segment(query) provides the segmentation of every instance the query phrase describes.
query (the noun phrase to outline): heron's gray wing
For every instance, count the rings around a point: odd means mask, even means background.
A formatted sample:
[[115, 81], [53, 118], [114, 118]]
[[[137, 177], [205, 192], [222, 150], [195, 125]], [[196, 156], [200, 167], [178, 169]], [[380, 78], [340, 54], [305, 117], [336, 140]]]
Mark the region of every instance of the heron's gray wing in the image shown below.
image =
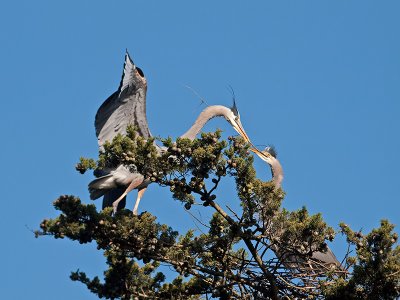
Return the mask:
[[131, 173], [124, 165], [120, 165], [116, 169], [105, 175], [95, 179], [89, 183], [88, 187], [90, 194], [90, 199], [95, 200], [102, 196], [108, 191], [122, 186], [123, 187], [129, 185], [132, 180], [137, 178], [144, 180], [143, 175], [136, 173]]
[[127, 51], [125, 58], [124, 68], [122, 78], [118, 90], [109, 97], [100, 107], [97, 112], [95, 119], [95, 125], [99, 146], [103, 145], [105, 141], [111, 141], [118, 133], [125, 134], [128, 125], [132, 125], [137, 127], [138, 134], [146, 138], [152, 137], [148, 127], [146, 112], [146, 99], [147, 83], [143, 73], [133, 62]]
[[340, 263], [330, 248], [328, 246], [326, 252], [322, 252], [318, 251], [313, 252], [311, 259], [307, 259], [304, 255], [300, 255], [292, 252], [293, 251], [285, 251], [275, 244], [270, 246], [280, 260], [283, 265], [287, 268], [294, 271], [301, 272], [305, 271], [315, 273], [323, 273], [330, 269], [333, 265], [337, 268], [342, 271], [344, 270]]
[[319, 251], [313, 252], [312, 257], [312, 259], [318, 260], [319, 261], [326, 265], [333, 265], [340, 268], [341, 265], [332, 251], [328, 246], [326, 252], [321, 252]]

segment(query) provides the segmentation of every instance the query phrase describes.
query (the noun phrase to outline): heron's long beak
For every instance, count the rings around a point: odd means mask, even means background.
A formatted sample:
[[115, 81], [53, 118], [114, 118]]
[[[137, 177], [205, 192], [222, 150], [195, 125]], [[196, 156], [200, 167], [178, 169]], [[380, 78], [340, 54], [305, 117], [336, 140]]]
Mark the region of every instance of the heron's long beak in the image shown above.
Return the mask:
[[232, 125], [237, 132], [244, 138], [246, 142], [251, 144], [251, 142], [241, 123], [240, 120], [234, 120], [236, 121], [232, 122]]
[[249, 150], [256, 154], [258, 156], [263, 160], [267, 162], [268, 163], [269, 158], [270, 160], [271, 155], [267, 152], [263, 152], [254, 147], [250, 147], [252, 148], [249, 148]]

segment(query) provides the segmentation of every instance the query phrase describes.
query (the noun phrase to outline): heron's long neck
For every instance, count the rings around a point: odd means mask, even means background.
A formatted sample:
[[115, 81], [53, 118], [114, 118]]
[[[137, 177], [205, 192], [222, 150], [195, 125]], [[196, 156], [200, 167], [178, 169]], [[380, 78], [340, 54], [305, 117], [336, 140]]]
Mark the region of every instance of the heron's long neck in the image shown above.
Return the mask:
[[274, 182], [275, 186], [277, 189], [280, 188], [282, 182], [284, 177], [283, 175], [283, 171], [282, 167], [280, 163], [276, 158], [272, 157], [271, 156], [269, 163], [271, 168], [272, 176], [272, 181]]
[[198, 117], [190, 129], [180, 137], [183, 138], [187, 138], [193, 140], [196, 136], [201, 130], [208, 121], [213, 118], [219, 116], [227, 116], [230, 110], [227, 107], [219, 105], [213, 105], [215, 106], [210, 106], [203, 110]]

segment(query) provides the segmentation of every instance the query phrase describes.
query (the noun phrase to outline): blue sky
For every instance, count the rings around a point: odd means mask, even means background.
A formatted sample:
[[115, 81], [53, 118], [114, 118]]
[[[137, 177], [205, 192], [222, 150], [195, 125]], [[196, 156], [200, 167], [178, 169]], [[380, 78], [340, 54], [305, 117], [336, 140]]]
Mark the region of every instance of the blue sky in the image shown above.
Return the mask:
[[[195, 3], [186, 1], [38, 1], [9, 1], [0, 6], [0, 79], [2, 112], [0, 120], [3, 135], [0, 159], [3, 169], [0, 179], [3, 195], [2, 239], [0, 251], [3, 269], [0, 275], [0, 291], [4, 299], [95, 299], [83, 285], [68, 280], [69, 272], [80, 268], [91, 276], [102, 273], [105, 259], [95, 249], [95, 245], [79, 246], [70, 241], [47, 238], [35, 239], [29, 229], [36, 229], [43, 218], [57, 216], [51, 204], [60, 194], [74, 194], [89, 204], [87, 184], [94, 177], [90, 174], [80, 175], [73, 169], [80, 156], [97, 157], [97, 144], [93, 123], [97, 107], [118, 87], [126, 47], [137, 65], [142, 68], [148, 80], [147, 111], [150, 129], [154, 135], [176, 137], [186, 131], [202, 108], [199, 99], [184, 85], [190, 85], [211, 104], [231, 105], [230, 84], [235, 91], [243, 125], [255, 144], [274, 144], [285, 172], [283, 186], [287, 194], [284, 206], [292, 210], [306, 205], [312, 213], [322, 212], [327, 222], [336, 228], [340, 220], [357, 229], [371, 230], [383, 217], [399, 224], [400, 114], [400, 26], [399, 1], [247, 1], [199, 1]], [[177, 202], [171, 200], [167, 190], [154, 185], [149, 188], [139, 208], [157, 215], [160, 221], [183, 231], [194, 225], [193, 221]], [[205, 130], [223, 129], [225, 137], [234, 133], [225, 120], [212, 120]], [[232, 182], [227, 181], [219, 195], [227, 202], [236, 202]], [[269, 168], [257, 159], [256, 166], [260, 178], [269, 179]], [[339, 239], [331, 246], [340, 258], [344, 252], [343, 240]], [[132, 207], [136, 193], [132, 193], [127, 205]]]

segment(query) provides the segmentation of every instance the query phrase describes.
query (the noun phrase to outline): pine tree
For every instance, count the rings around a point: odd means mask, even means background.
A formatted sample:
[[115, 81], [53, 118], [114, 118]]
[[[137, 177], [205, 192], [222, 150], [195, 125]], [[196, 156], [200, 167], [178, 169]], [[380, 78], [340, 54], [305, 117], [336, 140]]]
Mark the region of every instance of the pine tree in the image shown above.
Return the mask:
[[[170, 139], [161, 140], [168, 150], [159, 156], [152, 139], [146, 141], [135, 133], [134, 128], [129, 128], [125, 136], [118, 135], [111, 143], [106, 143], [97, 160], [82, 158], [75, 168], [82, 173], [89, 169], [99, 169], [134, 164], [139, 172], [163, 188], [169, 188], [174, 199], [182, 203], [182, 212], [200, 204], [206, 209], [215, 211], [208, 224], [198, 224], [208, 230], [202, 233], [194, 229], [179, 233], [166, 224], [159, 224], [156, 217], [147, 211], [135, 217], [129, 209], [122, 209], [113, 215], [111, 207], [98, 212], [95, 205], [82, 203], [79, 198], [71, 195], [60, 196], [54, 203], [54, 207], [61, 212], [55, 219], [45, 219], [36, 233], [36, 237], [49, 235], [55, 238], [67, 238], [82, 243], [96, 242], [98, 250], [104, 252], [108, 267], [102, 279], [97, 276], [91, 279], [83, 272], [72, 272], [70, 278], [86, 285], [89, 290], [100, 298], [115, 299], [350, 299], [395, 299], [400, 296], [400, 247], [397, 242], [398, 236], [394, 231], [394, 226], [386, 220], [381, 221], [381, 226], [367, 234], [353, 231], [345, 224], [340, 224], [340, 233], [346, 235], [349, 248], [342, 267], [327, 265], [312, 259], [312, 253], [327, 251], [327, 242], [333, 240], [336, 232], [323, 221], [321, 214], [310, 215], [305, 207], [295, 211], [289, 211], [283, 208], [284, 190], [275, 188], [272, 182], [264, 182], [257, 178], [253, 165], [253, 157], [242, 139], [229, 137], [229, 141], [221, 140], [221, 132], [203, 134], [199, 140], [178, 139], [174, 142]], [[221, 180], [228, 176], [234, 177], [238, 199], [229, 199], [241, 203], [240, 212], [222, 206], [215, 193]], [[166, 283], [166, 276], [157, 269], [161, 264], [170, 266], [176, 273], [176, 278]]]

